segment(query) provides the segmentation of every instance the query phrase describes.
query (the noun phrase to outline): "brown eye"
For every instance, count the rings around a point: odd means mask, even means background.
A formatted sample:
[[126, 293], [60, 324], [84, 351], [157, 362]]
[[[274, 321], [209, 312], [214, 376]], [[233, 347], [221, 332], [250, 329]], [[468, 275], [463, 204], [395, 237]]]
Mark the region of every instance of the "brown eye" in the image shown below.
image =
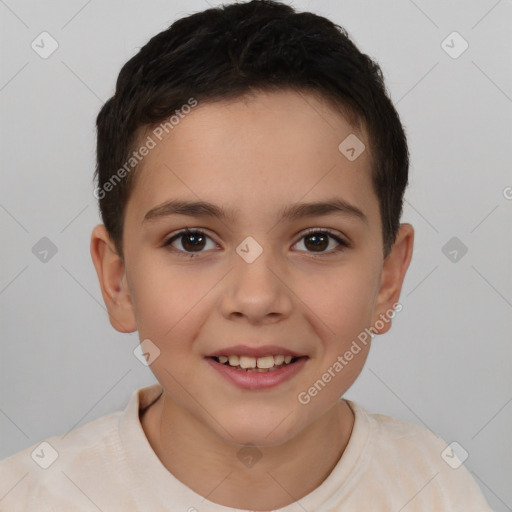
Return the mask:
[[181, 243], [183, 248], [188, 251], [192, 251], [199, 250], [203, 249], [205, 244], [206, 238], [204, 235], [197, 233], [191, 232], [193, 233], [186, 233], [181, 236]]
[[309, 249], [316, 252], [325, 250], [329, 244], [329, 236], [324, 233], [314, 233], [304, 237], [306, 241], [305, 246]]
[[[349, 243], [340, 237], [328, 231], [324, 230], [312, 229], [302, 237], [300, 241], [296, 245], [302, 243], [308, 253], [317, 253], [320, 255], [328, 255], [342, 251], [350, 246]], [[336, 242], [332, 248], [332, 241]]]
[[168, 246], [180, 254], [193, 256], [195, 252], [198, 254], [205, 251], [202, 250], [207, 246], [208, 240], [211, 240], [214, 249], [217, 245], [203, 232], [199, 230], [190, 230], [186, 229], [176, 234], [164, 243], [164, 246]]

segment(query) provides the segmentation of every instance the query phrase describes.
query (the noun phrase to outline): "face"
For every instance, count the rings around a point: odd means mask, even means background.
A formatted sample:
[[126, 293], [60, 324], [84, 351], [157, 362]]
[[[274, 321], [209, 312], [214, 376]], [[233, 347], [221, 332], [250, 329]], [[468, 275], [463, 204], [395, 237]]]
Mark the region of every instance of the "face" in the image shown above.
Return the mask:
[[[228, 102], [198, 105], [142, 160], [126, 210], [123, 241], [124, 253], [119, 290], [121, 307], [106, 299], [112, 317], [121, 316], [160, 352], [150, 367], [177, 411], [192, 421], [197, 421], [229, 443], [275, 445], [292, 438], [331, 410], [361, 372], [370, 344], [358, 343], [359, 351], [341, 366], [336, 365], [361, 333], [394, 305], [408, 258], [401, 256], [400, 270], [385, 272], [379, 204], [371, 183], [369, 149], [351, 162], [337, 147], [352, 133], [369, 147], [366, 134], [353, 128], [339, 113], [311, 94], [281, 91]], [[209, 203], [209, 207], [191, 205], [197, 202]], [[261, 371], [239, 367], [256, 365]]]

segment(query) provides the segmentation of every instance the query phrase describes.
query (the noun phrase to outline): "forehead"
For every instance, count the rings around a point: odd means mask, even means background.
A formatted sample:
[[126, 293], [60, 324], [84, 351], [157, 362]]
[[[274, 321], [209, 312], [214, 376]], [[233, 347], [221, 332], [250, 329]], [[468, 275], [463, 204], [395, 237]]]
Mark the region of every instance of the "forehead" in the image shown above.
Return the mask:
[[[368, 147], [368, 140], [363, 128], [354, 126], [338, 111], [315, 94], [290, 91], [263, 92], [233, 100], [199, 104], [181, 119], [144, 158], [135, 172], [136, 178], [129, 202], [143, 214], [143, 210], [177, 197], [214, 202], [245, 214], [256, 211], [260, 214], [272, 205], [280, 206], [302, 200], [317, 200], [335, 194], [352, 203], [365, 203], [376, 200], [371, 183], [370, 152], [365, 150], [352, 162], [339, 150], [340, 144], [350, 136], [356, 136]], [[146, 131], [143, 137], [151, 136], [151, 131]]]

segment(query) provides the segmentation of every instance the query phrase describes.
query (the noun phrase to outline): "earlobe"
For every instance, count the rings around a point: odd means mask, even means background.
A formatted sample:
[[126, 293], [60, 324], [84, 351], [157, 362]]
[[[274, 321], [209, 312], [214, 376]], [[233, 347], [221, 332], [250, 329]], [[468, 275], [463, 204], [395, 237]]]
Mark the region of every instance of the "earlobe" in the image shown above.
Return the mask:
[[404, 279], [412, 257], [414, 238], [414, 228], [409, 224], [401, 224], [394, 244], [390, 252], [384, 261], [381, 277], [381, 283], [377, 299], [376, 310], [374, 321], [374, 329], [378, 334], [382, 334], [388, 331], [391, 326], [392, 311], [399, 302], [400, 295]]
[[124, 262], [119, 256], [111, 239], [104, 225], [98, 225], [93, 230], [91, 237], [91, 244], [90, 249], [93, 262], [96, 270], [100, 285], [103, 298], [109, 315], [109, 319], [113, 327], [120, 332], [127, 333], [132, 332], [136, 330], [135, 316], [126, 278]]

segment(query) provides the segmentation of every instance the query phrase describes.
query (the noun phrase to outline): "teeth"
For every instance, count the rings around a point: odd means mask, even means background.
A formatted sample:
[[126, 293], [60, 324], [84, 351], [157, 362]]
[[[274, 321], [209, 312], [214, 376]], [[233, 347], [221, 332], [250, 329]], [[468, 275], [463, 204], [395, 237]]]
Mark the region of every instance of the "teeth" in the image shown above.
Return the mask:
[[246, 369], [251, 368], [256, 368], [256, 358], [254, 357], [244, 356], [240, 356], [239, 360], [239, 364], [242, 368]]
[[271, 368], [274, 366], [275, 362], [274, 358], [271, 354], [270, 356], [266, 356], [258, 358], [257, 361], [257, 367], [261, 369], [266, 369]]
[[292, 356], [276, 355], [275, 356], [269, 355], [257, 358], [249, 356], [243, 356], [232, 355], [228, 356], [218, 356], [217, 358], [220, 363], [224, 364], [228, 363], [231, 367], [239, 368], [261, 372], [268, 371], [272, 371], [276, 369], [284, 364], [290, 364], [293, 358]]
[[285, 357], [282, 355], [276, 355], [278, 356], [274, 356], [274, 364], [276, 365], [280, 365], [284, 363]]

